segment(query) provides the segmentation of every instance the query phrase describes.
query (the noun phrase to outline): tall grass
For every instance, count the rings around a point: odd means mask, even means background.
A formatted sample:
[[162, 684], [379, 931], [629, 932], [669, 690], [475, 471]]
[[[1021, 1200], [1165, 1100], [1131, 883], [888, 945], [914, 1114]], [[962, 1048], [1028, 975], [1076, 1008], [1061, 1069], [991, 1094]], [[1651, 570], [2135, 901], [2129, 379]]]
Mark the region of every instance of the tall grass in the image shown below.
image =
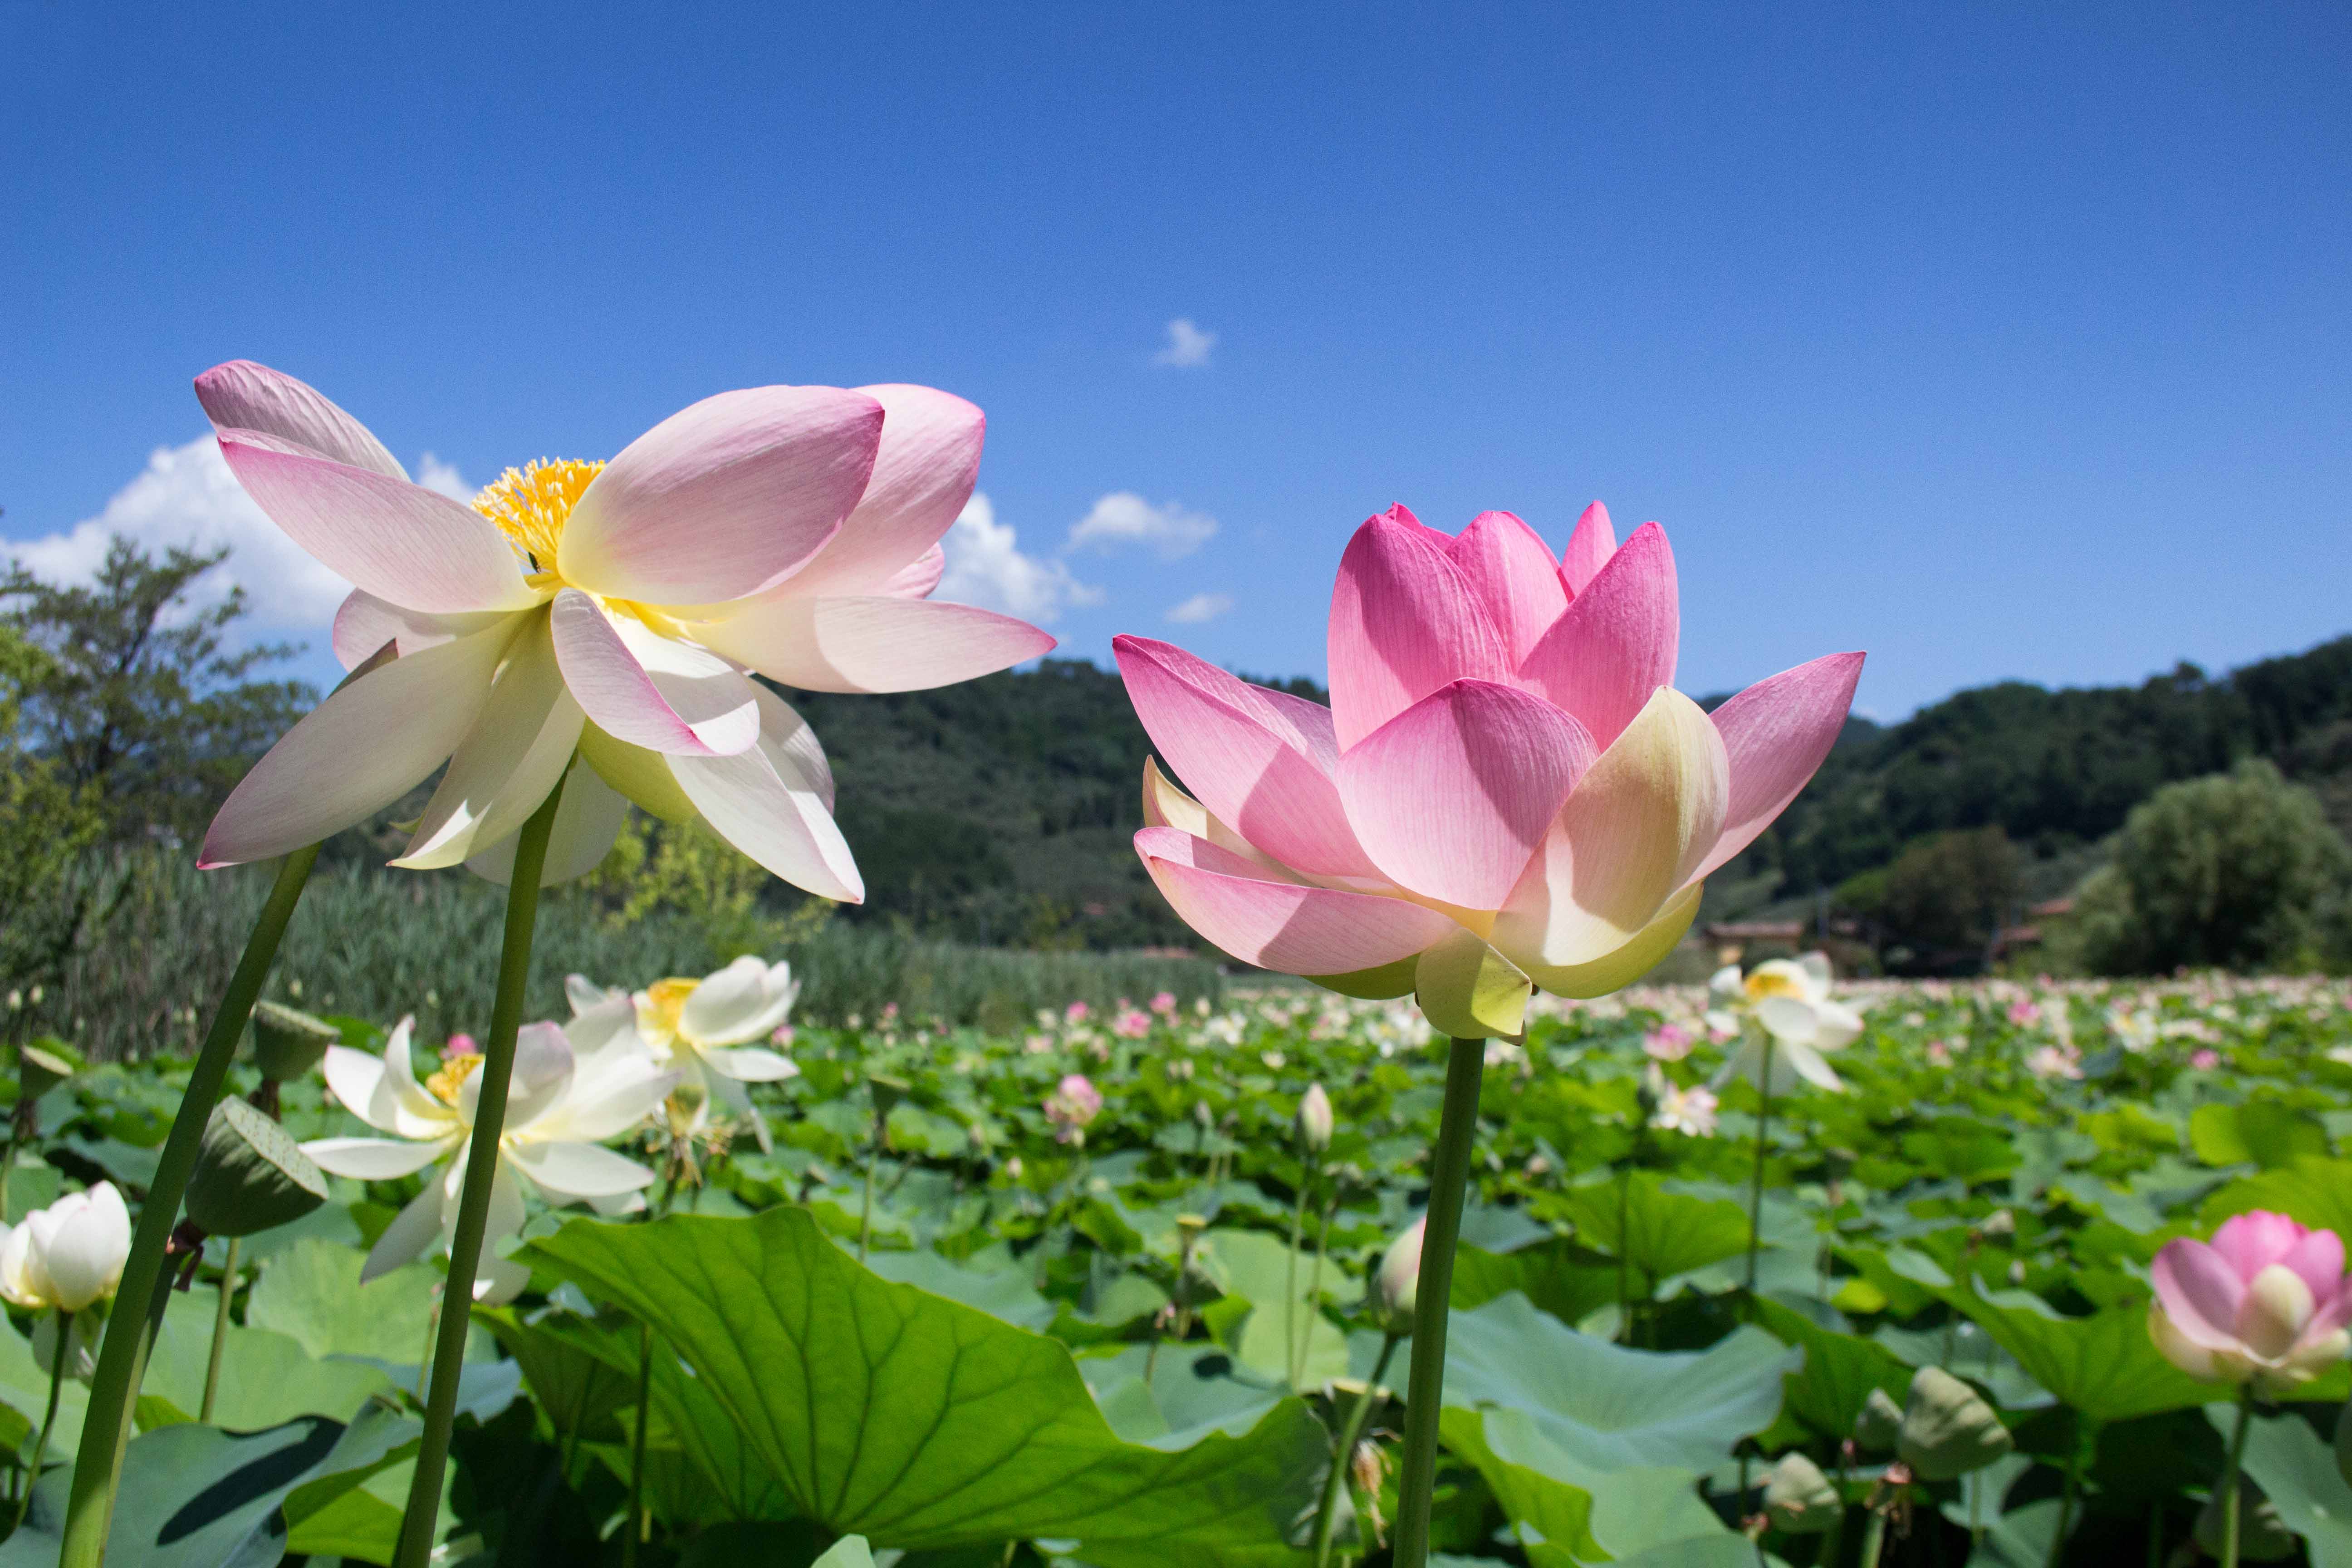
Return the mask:
[[[92, 923], [58, 979], [16, 1016], [16, 1031], [58, 1033], [100, 1060], [193, 1050], [268, 889], [264, 868], [198, 873], [184, 856], [141, 850], [114, 853], [104, 869], [111, 883], [109, 912]], [[486, 1027], [499, 958], [504, 892], [458, 871], [419, 875], [346, 864], [318, 871], [288, 932], [267, 994], [320, 1013], [350, 1015], [385, 1023], [413, 1012], [425, 1039]], [[903, 1017], [1005, 1030], [1019, 1027], [1038, 1010], [1081, 999], [1098, 1008], [1168, 990], [1183, 1002], [1219, 994], [1221, 973], [1211, 962], [1139, 955], [1002, 951], [927, 940], [839, 919], [768, 956], [789, 958], [804, 984], [796, 1016], [806, 1022], [872, 1021], [894, 1002]], [[667, 974], [701, 975], [734, 955], [692, 914], [660, 910], [619, 928], [593, 899], [560, 889], [541, 902], [529, 990], [530, 1016], [567, 1017], [562, 981], [572, 972], [632, 989]]]

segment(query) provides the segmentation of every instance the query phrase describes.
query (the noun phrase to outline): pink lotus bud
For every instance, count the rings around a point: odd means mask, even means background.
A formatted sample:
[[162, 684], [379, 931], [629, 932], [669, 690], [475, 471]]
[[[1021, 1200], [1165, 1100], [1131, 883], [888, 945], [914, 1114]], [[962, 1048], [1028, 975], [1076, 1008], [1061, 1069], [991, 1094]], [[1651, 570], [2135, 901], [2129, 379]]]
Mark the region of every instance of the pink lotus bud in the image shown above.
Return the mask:
[[2193, 1376], [2232, 1384], [2253, 1383], [2259, 1392], [2275, 1394], [2315, 1377], [2352, 1349], [2352, 1284], [2345, 1279], [2345, 1245], [2333, 1230], [2309, 1230], [2284, 1215], [2254, 1210], [2224, 1222], [2210, 1244], [2181, 1237], [2161, 1248], [2151, 1269], [2157, 1297], [2150, 1306], [2150, 1334], [2167, 1360]]
[[471, 1036], [461, 1032], [451, 1035], [439, 1054], [445, 1061], [460, 1057], [480, 1055], [478, 1044]]
[[1372, 1314], [1386, 1331], [1408, 1335], [1413, 1329], [1426, 1219], [1414, 1221], [1389, 1247], [1370, 1281], [1370, 1300]]
[[1296, 1113], [1297, 1130], [1301, 1142], [1309, 1152], [1319, 1154], [1328, 1149], [1334, 1131], [1334, 1111], [1327, 1093], [1319, 1082], [1309, 1086], [1301, 1099]]

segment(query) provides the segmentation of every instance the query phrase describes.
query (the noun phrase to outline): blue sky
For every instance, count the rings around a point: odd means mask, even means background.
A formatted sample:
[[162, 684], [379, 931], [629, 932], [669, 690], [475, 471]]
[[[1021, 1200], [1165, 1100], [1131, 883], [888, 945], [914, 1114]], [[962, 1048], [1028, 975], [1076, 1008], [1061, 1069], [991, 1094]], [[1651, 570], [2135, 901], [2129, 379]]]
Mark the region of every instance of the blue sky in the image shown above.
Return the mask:
[[[667, 412], [719, 388], [769, 382], [928, 381], [988, 409], [987, 512], [959, 526], [958, 580], [975, 596], [1025, 596], [1072, 652], [1102, 658], [1118, 630], [1163, 635], [1245, 671], [1319, 674], [1330, 574], [1349, 530], [1394, 500], [1450, 530], [1488, 506], [1517, 510], [1559, 545], [1586, 500], [1667, 525], [1682, 568], [1684, 688], [1721, 690], [1832, 648], [1872, 650], [1859, 706], [1885, 717], [1987, 679], [2131, 681], [2187, 657], [2218, 668], [2352, 630], [2352, 13], [2339, 6], [1482, 6], [313, 7], [274, 14], [0, 4], [0, 531], [65, 571], [106, 524], [247, 538], [201, 458], [190, 376], [220, 359], [255, 357], [312, 381], [370, 423], [415, 469], [425, 453], [467, 485], [534, 456], [604, 457]], [[332, 595], [258, 542], [245, 576], [298, 631]]]

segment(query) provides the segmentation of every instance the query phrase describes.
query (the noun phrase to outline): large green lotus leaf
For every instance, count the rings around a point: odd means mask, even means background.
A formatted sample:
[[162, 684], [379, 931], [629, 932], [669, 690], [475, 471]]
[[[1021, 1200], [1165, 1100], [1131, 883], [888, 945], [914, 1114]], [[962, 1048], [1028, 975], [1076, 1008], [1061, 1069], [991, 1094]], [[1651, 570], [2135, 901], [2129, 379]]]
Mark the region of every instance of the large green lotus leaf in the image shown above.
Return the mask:
[[2352, 1162], [2305, 1156], [2285, 1165], [2228, 1183], [2207, 1196], [2198, 1211], [2200, 1227], [2209, 1232], [2228, 1218], [2255, 1209], [2287, 1214], [2308, 1227], [2332, 1229], [2343, 1236], [2352, 1236]]
[[[20, 1440], [29, 1448], [30, 1434], [37, 1430], [45, 1411], [50, 1376], [34, 1359], [28, 1342], [0, 1315], [0, 1401], [26, 1426], [27, 1436]], [[68, 1376], [60, 1385], [59, 1403], [48, 1449], [52, 1458], [69, 1459], [78, 1450], [88, 1392], [86, 1385]]]
[[625, 1351], [616, 1344], [608, 1354], [605, 1341], [625, 1334], [632, 1350], [636, 1340], [633, 1326], [606, 1324], [553, 1309], [530, 1321], [509, 1310], [477, 1310], [475, 1317], [519, 1363], [527, 1387], [559, 1435], [611, 1436], [605, 1429], [616, 1411], [635, 1400], [635, 1376]]
[[[429, 1350], [436, 1294], [446, 1270], [427, 1263], [410, 1264], [362, 1286], [359, 1279], [366, 1258], [361, 1250], [315, 1237], [294, 1244], [262, 1267], [248, 1296], [247, 1322], [249, 1327], [270, 1330], [295, 1338], [312, 1356], [355, 1355], [415, 1366]], [[478, 1335], [469, 1348], [469, 1359], [478, 1358], [488, 1348]]]
[[1079, 1541], [1083, 1558], [1108, 1568], [1188, 1561], [1232, 1564], [1287, 1563], [1286, 1525], [1308, 1504], [1328, 1441], [1304, 1405], [1286, 1400], [1241, 1439], [1213, 1435], [1174, 1453], [1121, 1442], [1106, 1422], [1065, 1348], [956, 1302], [880, 1279], [834, 1247], [807, 1212], [782, 1207], [747, 1219], [677, 1216], [630, 1227], [576, 1221], [529, 1247], [530, 1261], [639, 1315], [671, 1342], [803, 1513], [838, 1533], [862, 1533], [885, 1545], [920, 1549], [1042, 1537]]
[[1240, 1365], [1221, 1348], [1197, 1343], [1163, 1343], [1155, 1358], [1149, 1345], [1129, 1345], [1110, 1355], [1089, 1355], [1076, 1364], [1108, 1423], [1122, 1438], [1165, 1449], [1182, 1448], [1214, 1431], [1236, 1437], [1244, 1436], [1287, 1392], [1286, 1384]]
[[1562, 1201], [1582, 1243], [1614, 1256], [1622, 1256], [1647, 1279], [1635, 1282], [1643, 1296], [1657, 1281], [1745, 1253], [1748, 1240], [1748, 1217], [1736, 1202], [1670, 1191], [1654, 1173], [1634, 1173], [1621, 1191], [1620, 1183], [1610, 1181], [1573, 1188]]
[[1697, 1474], [1675, 1466], [1592, 1469], [1549, 1440], [1534, 1415], [1524, 1410], [1498, 1409], [1481, 1412], [1451, 1406], [1443, 1415], [1440, 1432], [1447, 1447], [1479, 1470], [1514, 1526], [1534, 1568], [1559, 1568], [1616, 1560], [1673, 1545], [1687, 1553], [1661, 1560], [1712, 1563], [1726, 1544], [1744, 1553], [1725, 1562], [1753, 1563], [1752, 1547], [1727, 1531], [1696, 1493]]
[[882, 1278], [917, 1288], [975, 1308], [1021, 1328], [1041, 1332], [1055, 1323], [1059, 1309], [1038, 1293], [1024, 1272], [1017, 1270], [982, 1272], [961, 1267], [929, 1250], [917, 1250], [872, 1253], [866, 1267]]
[[[306, 1414], [346, 1421], [373, 1396], [394, 1397], [395, 1386], [382, 1370], [358, 1362], [313, 1359], [294, 1338], [267, 1330], [233, 1325], [227, 1330], [213, 1425], [234, 1432], [273, 1428]], [[159, 1399], [183, 1417], [193, 1418], [201, 1407], [215, 1318], [215, 1294], [209, 1289], [193, 1289], [184, 1296], [174, 1295], [155, 1341], [141, 1392], [142, 1405]]]
[[1779, 1340], [1803, 1352], [1804, 1365], [1784, 1377], [1785, 1412], [1812, 1435], [1836, 1443], [1853, 1435], [1856, 1418], [1873, 1389], [1884, 1389], [1899, 1405], [1906, 1395], [1914, 1371], [1880, 1344], [1822, 1324], [1805, 1310], [1766, 1296], [1754, 1301], [1757, 1323]]
[[[1601, 1259], [1566, 1241], [1552, 1241], [1502, 1255], [1466, 1246], [1457, 1248], [1450, 1302], [1455, 1310], [1472, 1310], [1512, 1290], [1519, 1290], [1543, 1310], [1569, 1324], [1578, 1323], [1593, 1311], [1616, 1302], [1619, 1273], [1613, 1260]], [[1638, 1295], [1643, 1282], [1636, 1279], [1628, 1284]]]
[[1780, 1407], [1782, 1376], [1801, 1368], [1804, 1352], [1781, 1346], [1761, 1330], [1745, 1326], [1702, 1352], [1658, 1352], [1624, 1348], [1574, 1331], [1514, 1292], [1450, 1321], [1444, 1394], [1447, 1404], [1525, 1409], [1554, 1447], [1590, 1471], [1606, 1473], [1632, 1468], [1676, 1468], [1702, 1472], [1712, 1469], [1740, 1438], [1770, 1426]]
[[[2293, 1415], [2256, 1417], [2251, 1422], [2242, 1465], [2277, 1510], [2282, 1524], [2306, 1541], [2313, 1568], [2352, 1568], [2352, 1493], [2338, 1468], [2334, 1451], [2316, 1436], [2306, 1422]], [[2233, 1404], [2211, 1404], [2205, 1408], [2208, 1419], [2227, 1442], [2239, 1414]]]
[[2326, 1131], [2316, 1117], [2273, 1101], [2252, 1101], [2233, 1105], [2215, 1103], [2200, 1106], [2189, 1118], [2190, 1143], [2199, 1159], [2210, 1166], [2255, 1163], [2266, 1171], [2289, 1166], [2307, 1156], [2325, 1160], [2330, 1151]]
[[1253, 1308], [1229, 1340], [1236, 1361], [1266, 1377], [1288, 1380], [1293, 1334], [1305, 1342], [1301, 1386], [1311, 1390], [1348, 1373], [1346, 1336], [1318, 1311], [1309, 1294], [1327, 1294], [1349, 1283], [1343, 1271], [1327, 1259], [1318, 1275], [1311, 1251], [1293, 1251], [1282, 1238], [1259, 1231], [1218, 1228], [1206, 1234], [1198, 1255], [1201, 1267], [1228, 1297], [1247, 1300]]
[[[1978, 1322], [2000, 1348], [2013, 1356], [2032, 1379], [2086, 1418], [2104, 1423], [2203, 1405], [2211, 1397], [2213, 1385], [2189, 1377], [2163, 1358], [2149, 1336], [2146, 1307], [2127, 1304], [2081, 1318], [2063, 1318], [2038, 1297], [2022, 1290], [1983, 1291], [1980, 1282], [1975, 1289], [1955, 1289], [1948, 1296], [1952, 1305]], [[1965, 1363], [1954, 1369], [1965, 1375]]]
[[[194, 1423], [174, 1425], [134, 1437], [125, 1452], [122, 1480], [108, 1540], [108, 1562], [149, 1568], [272, 1568], [288, 1552], [288, 1528], [281, 1506], [297, 1489], [327, 1476], [373, 1471], [397, 1447], [415, 1442], [419, 1426], [386, 1407], [372, 1406], [348, 1426], [323, 1417], [307, 1416], [261, 1431], [237, 1435]], [[47, 1568], [58, 1559], [71, 1470], [64, 1465], [49, 1470], [35, 1491], [26, 1525], [0, 1547], [0, 1568]]]

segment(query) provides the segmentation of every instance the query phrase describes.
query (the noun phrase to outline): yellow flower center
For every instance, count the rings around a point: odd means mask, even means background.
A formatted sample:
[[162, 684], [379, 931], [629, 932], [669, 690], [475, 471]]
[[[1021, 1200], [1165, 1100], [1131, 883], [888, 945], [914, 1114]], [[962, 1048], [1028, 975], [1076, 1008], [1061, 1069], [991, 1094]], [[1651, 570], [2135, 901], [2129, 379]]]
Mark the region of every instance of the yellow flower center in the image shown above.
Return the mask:
[[1803, 989], [1796, 979], [1784, 972], [1763, 970], [1748, 974], [1744, 982], [1745, 995], [1751, 1004], [1771, 996], [1784, 996], [1802, 1000]]
[[698, 979], [672, 977], [655, 982], [646, 988], [646, 995], [652, 1022], [666, 1039], [677, 1034], [683, 1006], [700, 984]]
[[551, 588], [562, 584], [556, 563], [565, 520], [583, 491], [605, 465], [600, 461], [538, 459], [519, 469], [510, 468], [475, 497], [472, 507], [496, 524], [528, 566], [528, 580], [533, 588]]
[[445, 1104], [454, 1108], [457, 1106], [459, 1094], [465, 1083], [482, 1066], [484, 1058], [480, 1055], [467, 1053], [450, 1058], [426, 1079], [425, 1088]]

